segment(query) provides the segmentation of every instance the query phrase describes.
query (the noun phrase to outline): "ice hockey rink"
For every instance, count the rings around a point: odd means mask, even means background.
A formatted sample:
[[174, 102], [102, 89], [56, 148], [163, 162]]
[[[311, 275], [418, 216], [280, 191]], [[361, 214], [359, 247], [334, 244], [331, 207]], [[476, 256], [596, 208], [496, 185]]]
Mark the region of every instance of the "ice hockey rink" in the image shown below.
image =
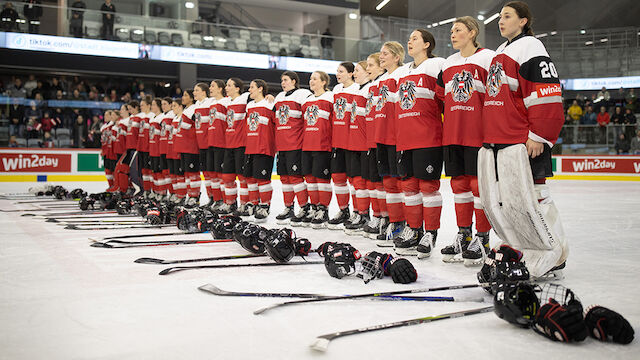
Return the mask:
[[[338, 280], [329, 276], [323, 265], [191, 270], [160, 276], [159, 271], [171, 265], [134, 264], [136, 258], [186, 259], [247, 253], [237, 243], [223, 243], [119, 249], [90, 248], [88, 237], [151, 232], [147, 229], [95, 231], [64, 230], [62, 226], [12, 212], [0, 212], [0, 359], [9, 359], [364, 359], [640, 359], [640, 340], [625, 345], [599, 342], [589, 337], [583, 343], [570, 344], [555, 343], [529, 330], [517, 328], [497, 317], [493, 312], [339, 338], [331, 342], [326, 353], [316, 352], [309, 347], [317, 335], [425, 316], [430, 316], [491, 305], [491, 297], [479, 288], [423, 294], [437, 296], [450, 295], [468, 301], [446, 302], [347, 300], [289, 306], [254, 316], [253, 310], [292, 298], [222, 297], [202, 292], [196, 288], [207, 283], [232, 291], [277, 292], [303, 292], [335, 295], [476, 283], [477, 268], [466, 268], [460, 264], [446, 264], [441, 261], [440, 249], [451, 242], [457, 229], [453, 209], [453, 198], [448, 180], [443, 180], [441, 191], [445, 200], [436, 250], [429, 260], [410, 259], [418, 271], [418, 282], [406, 285], [394, 284], [389, 277], [365, 284], [354, 275]], [[622, 313], [637, 331], [640, 318], [638, 278], [640, 274], [640, 182], [550, 180], [550, 189], [560, 211], [571, 248], [563, 284], [574, 291], [585, 305], [600, 304]], [[342, 231], [295, 228], [298, 237], [308, 237], [315, 247], [325, 241], [349, 242], [363, 253], [378, 249], [370, 239], [345, 236]], [[273, 204], [267, 227], [277, 227], [274, 218], [283, 208], [279, 181], [275, 181]], [[70, 190], [79, 186], [89, 192], [104, 191], [106, 183], [59, 183]], [[31, 183], [2, 183], [0, 192], [25, 192]], [[9, 210], [33, 207], [1, 199], [0, 209]], [[267, 258], [220, 261], [216, 263], [247, 263], [270, 262]], [[170, 237], [177, 239], [210, 239], [210, 233]], [[177, 228], [165, 228], [156, 232], [174, 232]], [[312, 254], [306, 260], [319, 260], [318, 255]], [[334, 199], [331, 215], [336, 211]]]

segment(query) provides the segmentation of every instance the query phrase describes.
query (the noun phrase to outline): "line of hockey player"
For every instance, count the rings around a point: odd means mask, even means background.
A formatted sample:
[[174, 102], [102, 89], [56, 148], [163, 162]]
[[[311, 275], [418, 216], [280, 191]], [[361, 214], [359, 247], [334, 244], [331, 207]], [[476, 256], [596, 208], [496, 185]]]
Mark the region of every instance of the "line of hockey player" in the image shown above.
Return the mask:
[[[408, 53], [415, 61], [404, 64], [405, 49], [398, 42], [386, 42], [379, 52], [356, 64], [344, 61], [337, 69], [337, 85], [329, 92], [330, 77], [320, 70], [311, 74], [308, 90], [300, 88], [300, 79], [296, 73], [286, 70], [281, 77], [282, 92], [271, 98], [265, 81], [254, 79], [245, 93], [242, 80], [235, 78], [195, 84], [194, 89], [185, 90], [181, 99], [144, 99], [123, 105], [120, 112], [107, 111], [103, 139], [106, 171], [111, 191], [127, 192], [129, 167], [133, 154], [137, 151], [142, 170], [144, 196], [167, 199], [188, 206], [199, 205], [201, 171], [210, 201], [208, 205], [215, 213], [254, 216], [256, 221], [264, 221], [269, 214], [271, 195], [271, 170], [277, 152], [276, 168], [281, 181], [285, 208], [276, 218], [278, 223], [317, 228], [342, 229], [348, 234], [375, 238], [380, 247], [394, 247], [398, 254], [428, 258], [435, 245], [442, 207], [440, 180], [443, 164], [453, 189], [458, 232], [452, 244], [441, 249], [444, 262], [463, 262], [467, 265], [481, 264], [489, 250], [489, 222], [483, 211], [479, 196], [477, 174], [478, 151], [484, 142], [512, 144], [525, 142], [506, 126], [507, 137], [499, 137], [483, 118], [486, 91], [504, 85], [513, 91], [527, 78], [501, 78], [504, 74], [491, 72], [496, 53], [477, 45], [478, 23], [471, 17], [462, 17], [453, 22], [451, 33], [452, 46], [460, 52], [445, 59], [433, 55], [435, 41], [432, 34], [422, 28], [412, 31], [407, 45]], [[340, 211], [329, 219], [328, 208], [334, 192]], [[557, 134], [544, 137], [528, 136], [550, 145]], [[476, 219], [476, 235], [471, 229], [474, 212]], [[295, 198], [301, 210], [294, 214]], [[535, 106], [544, 107], [544, 102], [533, 100]], [[516, 111], [503, 107], [500, 112]]]

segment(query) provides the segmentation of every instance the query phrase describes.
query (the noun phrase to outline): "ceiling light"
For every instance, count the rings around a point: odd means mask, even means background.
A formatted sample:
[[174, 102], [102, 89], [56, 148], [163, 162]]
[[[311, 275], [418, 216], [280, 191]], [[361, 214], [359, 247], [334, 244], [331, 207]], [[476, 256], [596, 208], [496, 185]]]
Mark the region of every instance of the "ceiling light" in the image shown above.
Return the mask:
[[580, 34], [586, 34], [586, 30], [582, 29], [581, 31], [580, 29]]
[[196, 5], [192, 2], [190, 1], [186, 1], [188, 2], [185, 2], [185, 7], [189, 9], [193, 9], [195, 6]]
[[552, 35], [556, 35], [557, 33], [557, 31], [553, 31], [549, 33]]
[[608, 38], [604, 38], [600, 39], [600, 42], [607, 42], [608, 40]]
[[483, 21], [485, 19], [484, 15], [480, 14], [477, 16], [477, 18], [478, 20]]
[[548, 36], [548, 34], [546, 33], [542, 33], [535, 36], [537, 38], [542, 38]]
[[587, 45], [593, 45], [593, 41], [589, 41], [585, 42], [585, 45], [589, 46]]
[[498, 13], [495, 14], [485, 20], [484, 23], [486, 25], [490, 23], [494, 20], [500, 16], [500, 14]]
[[385, 0], [381, 1], [376, 7], [377, 12], [378, 11], [380, 10], [389, 3], [390, 0]]
[[349, 13], [349, 19], [354, 20], [355, 20], [359, 17], [358, 16], [355, 12], [353, 12]]
[[438, 22], [438, 25], [442, 25], [453, 22], [457, 19], [455, 18], [452, 18], [448, 19]]

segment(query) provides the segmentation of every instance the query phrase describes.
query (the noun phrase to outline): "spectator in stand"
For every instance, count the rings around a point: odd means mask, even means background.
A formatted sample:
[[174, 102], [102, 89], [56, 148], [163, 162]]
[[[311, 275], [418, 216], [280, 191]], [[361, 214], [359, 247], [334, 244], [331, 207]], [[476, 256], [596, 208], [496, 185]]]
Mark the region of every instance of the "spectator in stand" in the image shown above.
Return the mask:
[[325, 32], [322, 35], [321, 41], [321, 45], [323, 50], [323, 58], [326, 59], [333, 59], [333, 50], [332, 46], [333, 40], [333, 34], [331, 33], [329, 28], [327, 28]]
[[86, 122], [83, 115], [78, 115], [74, 124], [72, 128], [72, 134], [71, 139], [72, 143], [72, 147], [77, 148], [84, 148], [88, 135], [88, 130]]
[[33, 90], [37, 87], [37, 80], [35, 79], [35, 75], [31, 74], [32, 75], [29, 75], [28, 79], [24, 84], [24, 88], [26, 91], [26, 96], [31, 98]]
[[13, 9], [13, 5], [11, 2], [7, 2], [4, 7], [3, 11], [0, 14], [0, 20], [2, 23], [2, 31], [14, 31], [18, 29], [17, 22], [18, 17], [18, 13]]
[[24, 122], [26, 125], [26, 138], [34, 138], [38, 137], [38, 132], [39, 124], [43, 114], [41, 109], [37, 107], [36, 101], [31, 100], [29, 104], [29, 108], [25, 109], [24, 116]]
[[7, 88], [7, 96], [11, 97], [20, 98], [26, 98], [27, 96], [27, 91], [24, 87], [22, 81], [19, 77], [14, 78], [14, 83]]
[[567, 111], [567, 113], [571, 118], [572, 119], [574, 124], [578, 124], [580, 120], [583, 115], [583, 110], [581, 106], [579, 105], [577, 100], [574, 100], [572, 104]]
[[627, 102], [635, 103], [637, 99], [633, 88], [631, 88], [627, 94], [625, 98], [626, 102], [629, 103]]
[[39, 131], [45, 132], [49, 132], [56, 127], [58, 123], [57, 122], [56, 120], [50, 117], [50, 112], [48, 111], [44, 111], [44, 114], [37, 129]]
[[616, 93], [614, 98], [615, 106], [622, 106], [625, 102], [626, 96], [626, 92], [623, 87], [620, 87], [620, 88]]
[[586, 107], [586, 111], [582, 118], [580, 122], [581, 125], [587, 125], [582, 129], [586, 136], [586, 143], [594, 143], [594, 127], [591, 126], [597, 124], [597, 115], [593, 111], [592, 106], [589, 105]]
[[40, 7], [41, 1], [39, 0], [24, 0], [25, 4], [24, 5], [23, 12], [28, 22], [28, 27], [29, 33], [35, 34], [39, 34], [40, 20], [41, 16], [42, 18], [43, 10], [41, 6]]
[[72, 10], [72, 16], [70, 20], [70, 34], [75, 37], [79, 38], [83, 37], [83, 23], [84, 9], [86, 9], [86, 5], [82, 0], [77, 0], [70, 6], [73, 8], [79, 10]]
[[630, 150], [630, 143], [624, 133], [621, 133], [618, 138], [615, 144], [615, 149], [617, 154], [628, 154]]
[[45, 87], [43, 82], [39, 80], [37, 82], [36, 88], [32, 90], [32, 96], [35, 100], [39, 94], [41, 100], [45, 100], [43, 99], [48, 98], [48, 94], [49, 92], [45, 90]]
[[631, 99], [627, 99], [627, 103], [625, 105], [625, 109], [627, 109], [631, 111], [633, 114], [635, 111], [635, 103]]
[[15, 99], [9, 107], [8, 116], [10, 121], [9, 128], [9, 134], [22, 138], [24, 126], [24, 107], [20, 103], [19, 99]]
[[100, 116], [94, 115], [89, 126], [88, 136], [87, 138], [86, 147], [91, 148], [96, 148], [101, 147], [101, 128], [103, 124], [104, 124]]
[[611, 123], [614, 127], [615, 138], [616, 137], [617, 138], [619, 134], [622, 130], [622, 124], [623, 124], [625, 120], [624, 113], [622, 113], [622, 108], [618, 105], [615, 109], [614, 113], [611, 117]]
[[630, 143], [630, 154], [636, 155], [640, 155], [640, 130], [638, 130], [635, 137], [634, 136]]
[[111, 0], [105, 0], [100, 9], [102, 13], [103, 26], [102, 29], [103, 39], [108, 40], [113, 40], [113, 27], [115, 18], [115, 14], [116, 10], [114, 5], [111, 2]]
[[604, 105], [607, 106], [611, 98], [610, 94], [606, 88], [606, 87], [603, 86], [601, 90], [597, 93], [597, 99], [602, 99], [605, 101]]
[[606, 111], [606, 107], [601, 105], [600, 110], [600, 111], [597, 116], [597, 122], [599, 125], [599, 140], [602, 142], [606, 142], [607, 126], [609, 125], [610, 121], [610, 116], [608, 112]]
[[15, 148], [18, 147], [17, 140], [16, 136], [15, 135], [11, 135], [10, 137], [8, 146], [11, 148]]
[[46, 131], [45, 133], [44, 131], [43, 139], [40, 143], [39, 141], [39, 146], [42, 148], [51, 148], [55, 147], [55, 145], [52, 137], [50, 132]]
[[54, 77], [51, 82], [50, 89], [50, 94], [51, 94], [50, 98], [54, 98], [59, 90], [62, 95], [63, 91], [63, 88], [58, 78], [56, 77]]
[[625, 125], [623, 131], [625, 134], [627, 138], [632, 138], [634, 135], [636, 131], [636, 118], [631, 109], [627, 108], [625, 110], [625, 118], [624, 123]]
[[111, 89], [110, 91], [109, 98], [111, 102], [116, 102], [118, 99], [117, 95], [117, 91], [115, 89]]
[[75, 88], [73, 91], [72, 95], [69, 99], [69, 100], [76, 101], [83, 101], [87, 100], [82, 96], [78, 88]]

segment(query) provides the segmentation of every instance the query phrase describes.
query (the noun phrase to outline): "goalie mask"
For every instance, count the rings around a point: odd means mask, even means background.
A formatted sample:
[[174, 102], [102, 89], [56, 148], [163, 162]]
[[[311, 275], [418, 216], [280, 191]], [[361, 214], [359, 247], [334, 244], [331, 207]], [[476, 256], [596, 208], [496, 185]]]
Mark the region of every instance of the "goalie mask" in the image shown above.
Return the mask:
[[518, 284], [502, 284], [497, 286], [494, 298], [494, 312], [503, 320], [521, 327], [528, 328], [535, 318], [540, 306], [534, 287], [531, 284], [522, 283]]
[[357, 260], [361, 258], [359, 251], [349, 244], [341, 244], [329, 245], [325, 253], [325, 267], [330, 276], [340, 279], [345, 276], [353, 274], [356, 270], [355, 265]]

